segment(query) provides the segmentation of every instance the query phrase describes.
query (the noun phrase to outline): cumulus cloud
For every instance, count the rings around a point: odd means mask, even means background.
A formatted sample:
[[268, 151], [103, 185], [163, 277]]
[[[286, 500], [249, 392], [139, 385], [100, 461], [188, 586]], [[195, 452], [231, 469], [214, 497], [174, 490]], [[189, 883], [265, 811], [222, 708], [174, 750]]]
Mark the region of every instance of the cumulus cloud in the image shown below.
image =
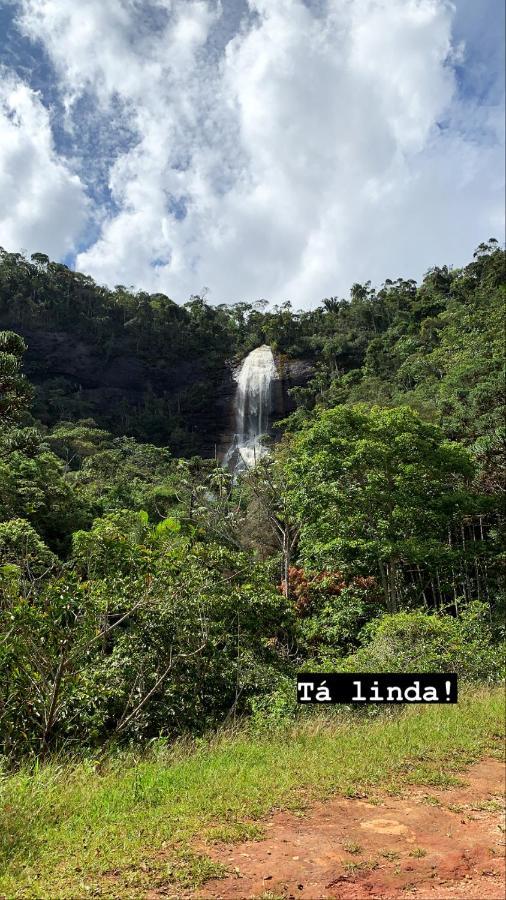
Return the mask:
[[[451, 41], [455, 8], [444, 0], [253, 0], [243, 3], [243, 22], [230, 34], [227, 28], [232, 7], [237, 15], [238, 0], [80, 0], [20, 0], [19, 26], [31, 39], [42, 41], [57, 74], [66, 109], [66, 127], [79, 145], [79, 99], [93, 99], [97, 129], [114, 114], [134, 136], [127, 147], [119, 140], [107, 170], [112, 203], [103, 216], [98, 236], [77, 256], [77, 266], [102, 282], [131, 284], [165, 292], [181, 302], [207, 284], [215, 302], [264, 297], [308, 306], [329, 294], [345, 293], [352, 281], [402, 275], [418, 277], [432, 263], [464, 263], [475, 245], [498, 229], [502, 220], [500, 181], [502, 167], [500, 117], [457, 96], [456, 67], [465, 61], [465, 48]], [[95, 177], [94, 160], [83, 160], [90, 181]], [[54, 168], [73, 182], [64, 165], [53, 159]]]
[[73, 250], [86, 220], [87, 202], [82, 183], [57, 156], [54, 149], [48, 112], [36, 94], [28, 86], [4, 72], [0, 88], [0, 242], [7, 249], [24, 249], [33, 252], [42, 248], [53, 257], [62, 257]]

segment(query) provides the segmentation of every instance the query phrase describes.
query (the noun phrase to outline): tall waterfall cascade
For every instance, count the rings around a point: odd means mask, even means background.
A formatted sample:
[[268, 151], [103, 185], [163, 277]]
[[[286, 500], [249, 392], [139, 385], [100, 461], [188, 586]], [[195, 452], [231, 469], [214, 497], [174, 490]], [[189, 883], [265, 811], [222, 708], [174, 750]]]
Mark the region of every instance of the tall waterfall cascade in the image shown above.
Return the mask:
[[254, 466], [267, 451], [260, 438], [268, 433], [273, 405], [273, 383], [279, 378], [271, 348], [267, 345], [263, 345], [248, 353], [234, 376], [237, 385], [234, 402], [235, 435], [223, 463], [235, 472], [243, 471]]

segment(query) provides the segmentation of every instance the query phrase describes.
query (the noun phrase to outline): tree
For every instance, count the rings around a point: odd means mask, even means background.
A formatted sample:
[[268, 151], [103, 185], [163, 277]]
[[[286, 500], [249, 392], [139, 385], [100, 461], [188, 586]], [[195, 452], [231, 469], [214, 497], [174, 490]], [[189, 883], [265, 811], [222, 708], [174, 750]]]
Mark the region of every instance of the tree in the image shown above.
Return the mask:
[[32, 394], [31, 386], [21, 371], [21, 362], [26, 346], [22, 338], [18, 335], [11, 331], [1, 331], [0, 336], [0, 421], [3, 425], [18, 421], [28, 407]]
[[93, 419], [74, 422], [62, 421], [52, 428], [47, 440], [56, 453], [64, 459], [68, 468], [78, 468], [84, 459], [97, 453], [111, 444], [111, 435], [106, 431], [98, 428]]
[[[65, 551], [69, 548], [71, 531], [88, 523], [89, 519], [87, 504], [78, 497], [66, 480], [63, 463], [52, 453], [48, 451], [38, 435], [38, 441], [33, 441], [32, 428], [13, 435], [8, 433], [0, 438], [0, 521], [18, 517], [26, 518], [53, 550]], [[19, 450], [10, 438], [18, 437], [18, 446], [21, 438], [27, 430], [28, 434], [24, 445]]]
[[14, 574], [11, 567], [16, 567], [27, 590], [31, 582], [44, 577], [57, 568], [58, 561], [56, 557], [49, 549], [29, 522], [21, 518], [14, 518], [0, 523], [0, 568], [5, 570], [4, 575]]
[[301, 553], [304, 561], [317, 568], [342, 568], [379, 576], [388, 610], [396, 611], [401, 594], [401, 568], [407, 564], [429, 564], [449, 552], [445, 542], [449, 524], [472, 508], [472, 500], [466, 485], [474, 471], [470, 454], [465, 448], [446, 440], [438, 427], [423, 421], [417, 413], [406, 407], [385, 410], [358, 405], [352, 408], [340, 407], [318, 413], [314, 421], [293, 438], [285, 466], [290, 503], [299, 520]]
[[271, 535], [271, 541], [281, 555], [281, 583], [284, 596], [288, 598], [290, 594], [290, 577], [291, 565], [299, 535], [299, 527], [288, 501], [286, 480], [282, 465], [276, 460], [265, 458], [248, 474], [246, 481], [256, 506], [253, 510], [254, 516], [258, 519], [258, 523], [263, 532], [263, 543], [266, 544], [265, 525]]

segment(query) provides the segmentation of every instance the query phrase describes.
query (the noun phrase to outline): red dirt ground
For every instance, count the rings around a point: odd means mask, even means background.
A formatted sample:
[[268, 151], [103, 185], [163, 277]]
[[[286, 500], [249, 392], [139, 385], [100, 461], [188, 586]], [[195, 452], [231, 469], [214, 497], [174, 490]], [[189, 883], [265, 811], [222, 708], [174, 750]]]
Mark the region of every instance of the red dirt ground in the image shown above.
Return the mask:
[[191, 895], [195, 900], [267, 898], [293, 900], [322, 900], [327, 897], [348, 900], [411, 898], [433, 900], [486, 900], [502, 900], [506, 895], [504, 877], [504, 766], [496, 759], [486, 759], [473, 766], [462, 776], [463, 786], [445, 790], [430, 788], [408, 789], [402, 798], [383, 797], [373, 803], [362, 800], [336, 798], [317, 805], [302, 817], [288, 812], [275, 813], [265, 824], [266, 835], [264, 839], [204, 848], [206, 853], [226, 866], [232, 874], [225, 878], [210, 881]]

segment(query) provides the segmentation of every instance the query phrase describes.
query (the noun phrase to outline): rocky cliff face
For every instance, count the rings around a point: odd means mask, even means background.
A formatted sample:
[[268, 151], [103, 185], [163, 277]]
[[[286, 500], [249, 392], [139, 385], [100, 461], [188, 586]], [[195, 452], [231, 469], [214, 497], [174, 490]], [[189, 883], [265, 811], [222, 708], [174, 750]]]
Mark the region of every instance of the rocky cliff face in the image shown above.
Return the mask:
[[[206, 358], [188, 359], [172, 365], [162, 358], [148, 361], [125, 350], [110, 350], [65, 331], [28, 330], [16, 326], [28, 345], [25, 361], [25, 372], [36, 388], [34, 415], [49, 426], [62, 419], [93, 418], [97, 424], [119, 435], [128, 434], [140, 440], [169, 445], [175, 455], [190, 455], [194, 453], [210, 458], [225, 449], [234, 433], [233, 402], [236, 387], [231, 366], [225, 362], [211, 366]], [[279, 356], [276, 362], [280, 377], [275, 387], [273, 418], [281, 418], [293, 410], [295, 404], [289, 395], [289, 388], [307, 383], [312, 371], [310, 363], [304, 360], [292, 360]]]
[[[275, 354], [275, 361], [279, 378], [273, 383], [272, 394], [273, 405], [271, 418], [273, 422], [272, 433], [275, 438], [278, 433], [275, 426], [276, 421], [284, 418], [295, 410], [296, 405], [294, 399], [290, 395], [291, 388], [303, 386], [307, 383], [314, 373], [314, 364], [308, 359], [291, 359], [284, 355]], [[230, 378], [224, 387], [221, 399], [221, 408], [226, 412], [223, 419], [224, 427], [217, 446], [217, 454], [220, 459], [224, 458], [234, 439], [236, 424], [234, 414], [234, 401], [236, 386], [233, 376], [233, 369], [230, 367]]]
[[25, 363], [26, 374], [36, 382], [59, 377], [65, 378], [83, 390], [116, 390], [127, 391], [132, 399], [141, 396], [147, 387], [158, 392], [186, 387], [202, 375], [204, 368], [191, 361], [168, 368], [161, 359], [150, 365], [136, 356], [117, 353], [111, 354], [106, 349], [85, 342], [66, 332], [27, 331], [18, 328], [28, 345]]
[[234, 386], [231, 372], [225, 364], [210, 369], [206, 359], [189, 359], [172, 365], [161, 359], [148, 362], [127, 352], [108, 352], [106, 348], [86, 342], [67, 332], [31, 331], [17, 327], [28, 345], [24, 368], [27, 375], [36, 388], [34, 415], [49, 426], [60, 419], [92, 418], [101, 426], [117, 434], [129, 434], [141, 440], [170, 445], [176, 455], [196, 453], [211, 457], [220, 438]]
[[314, 363], [308, 359], [291, 359], [285, 356], [276, 356], [276, 362], [282, 387], [282, 407], [279, 415], [287, 415], [295, 410], [295, 401], [290, 397], [289, 392], [291, 388], [300, 387], [305, 386], [314, 373]]

